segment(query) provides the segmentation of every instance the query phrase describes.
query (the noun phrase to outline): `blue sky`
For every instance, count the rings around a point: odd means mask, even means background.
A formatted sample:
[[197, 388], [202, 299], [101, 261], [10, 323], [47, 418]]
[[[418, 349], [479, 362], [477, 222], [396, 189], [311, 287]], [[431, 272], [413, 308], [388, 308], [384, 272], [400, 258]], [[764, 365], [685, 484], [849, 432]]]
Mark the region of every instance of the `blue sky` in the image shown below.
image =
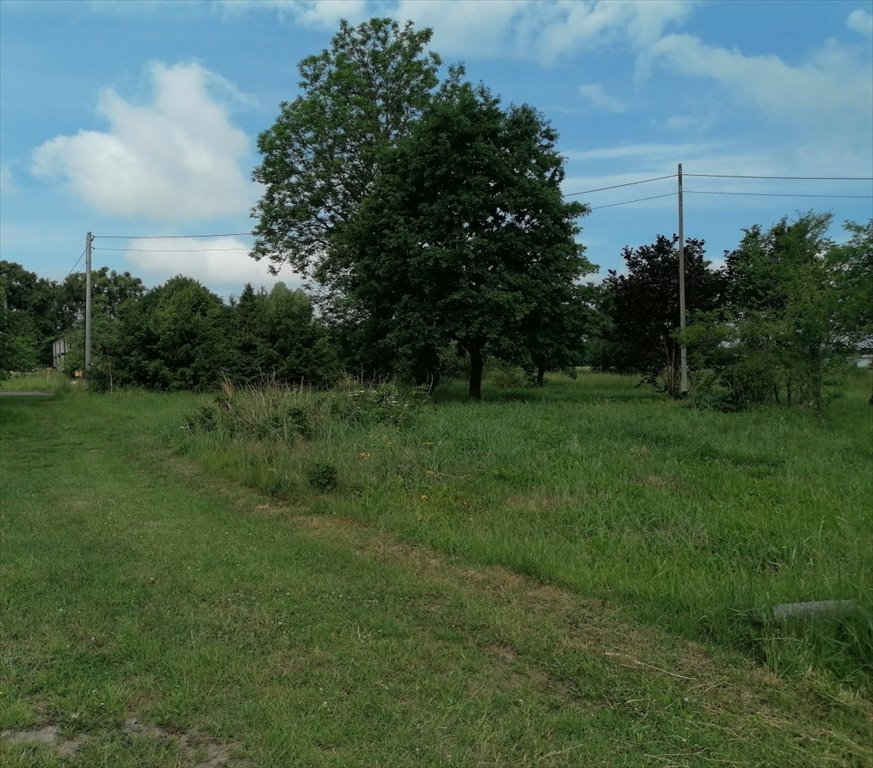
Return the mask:
[[[252, 0], [98, 1], [0, 0], [0, 256], [51, 279], [63, 279], [83, 250], [86, 230], [96, 234], [94, 265], [132, 271], [153, 286], [179, 273], [191, 275], [222, 295], [238, 294], [245, 281], [269, 286], [273, 278], [244, 251], [252, 239], [239, 236], [185, 240], [105, 239], [107, 235], [141, 236], [240, 233], [251, 229], [249, 211], [260, 194], [250, 175], [258, 160], [255, 137], [274, 122], [281, 101], [297, 96], [297, 62], [327, 47], [341, 17], [356, 22], [380, 14], [434, 28], [432, 46], [447, 63], [465, 62], [470, 80], [484, 82], [507, 103], [532, 103], [555, 125], [567, 161], [566, 194], [674, 174], [680, 161], [685, 173], [781, 176], [873, 177], [873, 1], [786, 2], [586, 1], [463, 0], [319, 1]], [[685, 234], [705, 239], [713, 261], [738, 243], [743, 228], [807, 210], [832, 211], [837, 222], [873, 217], [872, 181], [757, 180], [686, 177]], [[577, 196], [595, 209], [580, 221], [588, 258], [604, 270], [622, 267], [620, 251], [677, 231], [676, 179], [670, 179]], [[867, 196], [863, 197], [780, 197], [789, 194]], [[658, 199], [600, 208], [658, 194]], [[279, 277], [292, 285], [298, 279], [287, 270]]]

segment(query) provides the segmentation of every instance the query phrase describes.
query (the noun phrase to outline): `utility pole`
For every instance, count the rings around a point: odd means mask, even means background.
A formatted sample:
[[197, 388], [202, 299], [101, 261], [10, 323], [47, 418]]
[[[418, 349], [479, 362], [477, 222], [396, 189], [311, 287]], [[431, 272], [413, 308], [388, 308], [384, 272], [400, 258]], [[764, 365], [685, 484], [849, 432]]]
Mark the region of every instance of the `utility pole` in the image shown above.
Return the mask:
[[86, 379], [88, 378], [91, 365], [91, 341], [92, 319], [91, 281], [92, 242], [93, 238], [91, 232], [86, 233], [86, 248], [85, 246], [86, 260], [85, 266], [86, 272], [86, 291], [85, 314], [85, 329], [84, 372]]
[[685, 396], [688, 392], [687, 351], [684, 336], [686, 324], [685, 290], [684, 235], [683, 186], [681, 162], [678, 166], [678, 228], [679, 242], [678, 257], [679, 279], [680, 327], [681, 342], [680, 349], [680, 395]]

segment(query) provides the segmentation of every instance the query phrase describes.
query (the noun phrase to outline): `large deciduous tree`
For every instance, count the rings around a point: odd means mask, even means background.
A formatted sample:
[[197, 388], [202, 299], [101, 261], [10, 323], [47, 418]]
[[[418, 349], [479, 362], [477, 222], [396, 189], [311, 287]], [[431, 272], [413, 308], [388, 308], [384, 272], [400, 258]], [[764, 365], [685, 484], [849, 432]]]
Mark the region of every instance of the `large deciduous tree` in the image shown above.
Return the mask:
[[410, 21], [403, 26], [390, 19], [373, 19], [354, 28], [344, 20], [329, 49], [305, 59], [299, 64], [301, 96], [281, 104], [281, 112], [273, 126], [258, 137], [258, 148], [264, 159], [254, 172], [254, 179], [264, 185], [262, 198], [254, 209], [256, 242], [252, 257], [269, 259], [274, 272], [285, 263], [331, 287], [342, 276], [333, 257], [336, 231], [357, 211], [362, 200], [373, 190], [388, 150], [409, 133], [412, 125], [430, 101], [438, 81], [439, 56], [426, 50], [432, 34], [430, 29], [416, 31]]
[[556, 150], [557, 134], [534, 109], [526, 105], [504, 109], [487, 89], [452, 80], [444, 86], [405, 140], [399, 141], [368, 196], [341, 235], [335, 255], [339, 288], [360, 306], [402, 359], [421, 362], [434, 361], [448, 342], [457, 345], [470, 360], [469, 396], [479, 400], [486, 354], [520, 364], [531, 361], [536, 353], [553, 347], [554, 331], [572, 300], [575, 280], [591, 269], [576, 240], [576, 219], [587, 210], [584, 205], [564, 201], [560, 188], [564, 173], [564, 160]]
[[227, 342], [230, 335], [229, 310], [218, 297], [195, 280], [180, 275], [173, 278], [163, 285], [149, 291], [141, 298], [124, 303], [120, 309], [120, 318], [115, 330], [115, 341], [102, 358], [102, 363], [94, 373], [106, 376], [97, 385], [108, 385], [110, 373], [114, 384], [124, 386], [129, 385], [164, 390], [204, 389], [214, 385], [231, 361], [231, 350]]

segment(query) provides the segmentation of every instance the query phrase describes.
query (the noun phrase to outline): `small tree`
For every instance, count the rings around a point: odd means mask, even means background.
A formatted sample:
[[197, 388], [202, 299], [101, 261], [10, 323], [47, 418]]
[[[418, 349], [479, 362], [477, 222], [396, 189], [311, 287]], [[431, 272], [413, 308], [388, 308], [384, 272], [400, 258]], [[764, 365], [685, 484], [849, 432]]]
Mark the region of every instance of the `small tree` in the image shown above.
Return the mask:
[[311, 300], [302, 290], [290, 290], [281, 282], [275, 285], [263, 302], [262, 324], [260, 328], [260, 353], [258, 357], [261, 370], [271, 373], [284, 383], [306, 383], [316, 385], [328, 384], [338, 376], [338, 367], [334, 350], [329, 343], [324, 325], [315, 317]]
[[864, 231], [859, 227], [848, 245], [835, 247], [826, 234], [833, 216], [808, 212], [791, 222], [785, 217], [767, 231], [756, 225], [746, 230], [738, 248], [727, 256], [726, 266], [730, 283], [726, 307], [718, 321], [719, 330], [706, 345], [690, 338], [710, 368], [714, 369], [736, 405], [770, 401], [821, 408], [824, 403], [825, 376], [832, 367], [841, 365], [864, 332], [864, 295], [870, 288], [865, 262]]
[[859, 351], [873, 352], [873, 218], [864, 224], [848, 221], [843, 226], [850, 236], [847, 242], [831, 247], [828, 256], [829, 267], [833, 271], [837, 293], [836, 300], [836, 319], [840, 328], [850, 341], [856, 344]]
[[[111, 362], [113, 379], [117, 384], [168, 390], [203, 389], [214, 385], [230, 361], [228, 309], [218, 297], [192, 278], [176, 276], [163, 285], [149, 291], [141, 298], [127, 302], [121, 306], [119, 321], [116, 327], [115, 345], [104, 353], [104, 362]], [[95, 375], [103, 369], [97, 368]]]
[[[661, 380], [672, 396], [678, 395], [679, 341], [677, 337], [679, 322], [678, 238], [659, 235], [654, 243], [636, 248], [625, 247], [622, 253], [626, 266], [626, 275], [610, 270], [602, 285], [608, 296], [602, 302], [611, 322], [605, 332], [604, 365], [620, 372], [639, 372], [652, 385]], [[688, 238], [684, 248], [686, 304], [689, 314], [711, 311], [722, 304], [725, 286], [724, 273], [712, 269], [705, 257], [705, 244], [703, 240]]]
[[[120, 273], [104, 267], [92, 272], [91, 288], [92, 300], [91, 368], [88, 375], [93, 386], [98, 389], [114, 387], [115, 381], [116, 358], [120, 348], [120, 319], [125, 305], [134, 302], [143, 296], [146, 290], [140, 278], [132, 276], [129, 272]], [[69, 374], [84, 369], [84, 327], [86, 280], [85, 273], [75, 273], [68, 276], [58, 287], [60, 299], [63, 335], [67, 342], [67, 351], [64, 358], [64, 370]]]
[[758, 225], [747, 230], [737, 250], [727, 256], [727, 267], [731, 282], [729, 297], [729, 318], [736, 327], [741, 363], [757, 358], [761, 376], [772, 382], [774, 399], [778, 402], [783, 389], [789, 406], [796, 397], [803, 403], [821, 407], [823, 395], [823, 375], [829, 344], [835, 341], [829, 327], [833, 321], [834, 299], [826, 255], [832, 244], [825, 235], [833, 217], [808, 213], [790, 225], [785, 217], [765, 233]]
[[242, 292], [231, 308], [232, 342], [233, 354], [229, 366], [228, 373], [237, 383], [248, 384], [255, 383], [266, 373], [261, 366], [261, 334], [263, 323], [263, 306], [267, 296], [263, 288], [256, 292], [250, 283], [246, 283]]
[[[839, 325], [849, 342], [854, 345], [856, 354], [873, 354], [873, 218], [863, 224], [847, 221], [843, 227], [852, 235], [847, 242], [832, 249], [830, 257], [836, 269], [838, 294], [837, 315]], [[873, 392], [868, 400], [873, 406]]]

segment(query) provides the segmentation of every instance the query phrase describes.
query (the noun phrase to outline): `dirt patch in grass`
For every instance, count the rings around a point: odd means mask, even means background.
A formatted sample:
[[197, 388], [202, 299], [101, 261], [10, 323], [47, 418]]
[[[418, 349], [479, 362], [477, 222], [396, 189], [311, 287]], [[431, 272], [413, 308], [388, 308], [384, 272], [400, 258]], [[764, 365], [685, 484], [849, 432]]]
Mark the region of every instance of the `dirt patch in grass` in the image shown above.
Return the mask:
[[217, 768], [224, 766], [239, 768], [249, 764], [233, 757], [233, 752], [238, 749], [238, 744], [224, 744], [194, 731], [177, 734], [153, 725], [143, 723], [136, 718], [129, 718], [124, 724], [122, 729], [125, 733], [159, 741], [175, 742], [185, 765], [189, 765], [193, 768]]
[[5, 731], [0, 734], [0, 738], [16, 743], [43, 745], [54, 749], [59, 756], [65, 759], [72, 758], [80, 748], [82, 743], [81, 739], [65, 739], [61, 737], [59, 727], [55, 725], [47, 725], [42, 727], [17, 731]]
[[[234, 752], [238, 750], [238, 745], [231, 743], [222, 743], [195, 731], [176, 733], [140, 721], [136, 718], [127, 718], [120, 730], [123, 735], [160, 742], [175, 747], [182, 764], [191, 768], [248, 768], [249, 762], [234, 757]], [[15, 743], [41, 745], [54, 751], [59, 758], [70, 760], [94, 737], [82, 736], [63, 738], [59, 725], [49, 724], [37, 728], [0, 732], [0, 739]]]

